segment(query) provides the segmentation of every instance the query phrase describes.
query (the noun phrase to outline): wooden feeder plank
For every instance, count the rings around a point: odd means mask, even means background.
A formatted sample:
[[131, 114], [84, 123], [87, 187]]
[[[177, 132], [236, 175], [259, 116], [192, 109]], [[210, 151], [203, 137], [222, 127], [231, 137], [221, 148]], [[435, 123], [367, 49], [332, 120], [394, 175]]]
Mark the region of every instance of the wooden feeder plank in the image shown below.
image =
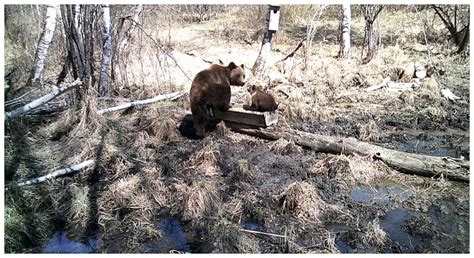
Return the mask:
[[243, 124], [247, 124], [262, 127], [266, 127], [273, 124], [277, 123], [278, 119], [278, 111], [268, 112], [262, 112], [246, 110], [240, 105], [232, 106], [228, 111], [223, 111], [215, 109], [211, 110], [213, 116], [219, 119], [226, 121]]

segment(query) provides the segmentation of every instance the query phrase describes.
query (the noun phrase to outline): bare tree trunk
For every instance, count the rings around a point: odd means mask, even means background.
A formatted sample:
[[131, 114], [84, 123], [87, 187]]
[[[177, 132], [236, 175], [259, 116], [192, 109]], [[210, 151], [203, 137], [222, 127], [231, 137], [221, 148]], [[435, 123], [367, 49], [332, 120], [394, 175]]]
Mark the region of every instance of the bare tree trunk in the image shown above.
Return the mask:
[[374, 56], [376, 51], [378, 34], [375, 28], [374, 23], [377, 17], [383, 8], [383, 5], [362, 5], [361, 7], [363, 11], [365, 20], [365, 30], [366, 36], [365, 41], [367, 45], [367, 53], [366, 57], [362, 60], [362, 64], [366, 64], [371, 61]]
[[347, 59], [349, 58], [351, 44], [350, 46], [350, 39], [351, 17], [351, 13], [350, 4], [343, 4], [342, 6], [342, 10], [341, 27], [340, 25], [341, 31], [340, 45], [339, 56], [340, 58]]
[[102, 13], [103, 23], [103, 33], [104, 39], [102, 62], [101, 67], [99, 83], [99, 95], [104, 97], [107, 93], [109, 88], [109, 77], [110, 66], [112, 55], [112, 39], [111, 30], [110, 13], [110, 9], [109, 5], [102, 5], [102, 9], [103, 15]]
[[30, 78], [29, 83], [36, 87], [40, 85], [42, 80], [42, 76], [46, 59], [47, 58], [48, 50], [52, 40], [56, 24], [56, 10], [57, 6], [53, 5], [47, 5], [46, 17], [42, 34], [38, 43], [34, 64]]
[[[123, 56], [123, 54], [128, 44], [128, 42], [132, 36], [136, 28], [140, 21], [139, 20], [139, 16], [142, 10], [143, 6], [140, 4], [135, 7], [134, 10], [130, 25], [125, 35], [118, 40], [118, 44], [115, 47], [115, 51], [113, 51], [113, 56], [111, 67], [112, 71], [111, 76], [113, 81], [115, 81], [116, 76], [115, 75], [115, 64], [116, 62], [120, 62], [118, 56]], [[119, 25], [119, 29], [118, 29], [117, 33], [121, 33], [120, 32], [122, 25]], [[120, 24], [124, 23], [125, 18], [121, 18], [123, 19]], [[121, 70], [127, 70], [123, 68], [122, 68]]]
[[139, 16], [142, 10], [143, 6], [140, 4], [141, 5], [137, 5], [134, 11], [132, 16], [130, 25], [127, 31], [124, 36], [120, 39], [118, 44], [117, 46], [117, 50], [119, 53], [123, 51], [125, 51], [124, 50], [128, 44], [128, 42], [132, 36], [137, 24], [139, 24]]
[[270, 19], [271, 11], [272, 11], [270, 6], [269, 5], [266, 17], [264, 35], [262, 42], [262, 45], [255, 63], [252, 68], [252, 72], [255, 76], [260, 77], [264, 75], [264, 71], [267, 65], [267, 62], [270, 57], [271, 53], [271, 42], [273, 33], [274, 32], [269, 30]]

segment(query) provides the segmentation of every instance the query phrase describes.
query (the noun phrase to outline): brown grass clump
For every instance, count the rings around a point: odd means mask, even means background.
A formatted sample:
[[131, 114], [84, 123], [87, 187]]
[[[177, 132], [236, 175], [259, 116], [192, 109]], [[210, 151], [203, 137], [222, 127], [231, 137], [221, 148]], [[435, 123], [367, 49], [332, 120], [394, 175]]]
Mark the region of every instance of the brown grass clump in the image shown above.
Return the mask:
[[296, 145], [293, 141], [289, 141], [285, 139], [281, 138], [276, 141], [270, 142], [268, 145], [269, 149], [273, 152], [280, 155], [288, 155], [296, 153], [300, 153], [302, 152], [302, 148]]
[[104, 242], [104, 249], [113, 252], [129, 252], [137, 250], [145, 240], [151, 238], [159, 236], [159, 231], [155, 224], [157, 223], [156, 216], [161, 209], [168, 204], [168, 191], [163, 182], [149, 174], [146, 170], [139, 174], [129, 175], [118, 180], [112, 183], [103, 191], [98, 201], [99, 217], [98, 222], [102, 229]]
[[86, 228], [90, 218], [89, 217], [90, 213], [89, 211], [90, 207], [89, 192], [89, 187], [86, 186], [82, 187], [75, 184], [71, 184], [68, 188], [72, 198], [69, 205], [66, 209], [66, 214], [68, 222], [68, 226], [71, 230], [71, 232], [78, 233], [77, 235], [81, 236], [83, 232]]
[[224, 210], [227, 217], [231, 220], [235, 222], [239, 223], [241, 222], [241, 218], [244, 210], [243, 203], [244, 205], [244, 200], [240, 197], [234, 197], [229, 201], [224, 204], [223, 209]]
[[380, 129], [373, 119], [369, 121], [369, 122], [364, 125], [359, 126], [360, 134], [360, 140], [365, 141], [377, 141], [379, 138], [381, 133]]
[[236, 162], [235, 166], [235, 170], [231, 172], [231, 176], [236, 182], [240, 182], [251, 183], [255, 180], [254, 171], [253, 167], [252, 166], [248, 161], [249, 160], [241, 159]]
[[260, 253], [258, 242], [253, 236], [247, 233], [240, 231], [240, 228], [224, 218], [215, 223], [209, 233], [213, 242], [214, 249], [210, 252], [215, 253]]
[[320, 197], [314, 186], [312, 184], [305, 182], [295, 182], [290, 184], [282, 194], [284, 201], [282, 207], [283, 211], [288, 212], [292, 214], [296, 217], [303, 220], [318, 223], [320, 222], [319, 217], [320, 219], [321, 214], [325, 209], [327, 205]]
[[428, 77], [423, 79], [421, 86], [417, 90], [417, 94], [416, 94], [418, 98], [428, 100], [435, 101], [439, 101], [441, 98], [440, 88], [438, 83], [435, 78], [431, 77]]
[[219, 169], [218, 162], [220, 154], [218, 146], [211, 137], [207, 137], [202, 143], [202, 148], [198, 151], [192, 155], [188, 161], [190, 169], [195, 171], [198, 173], [202, 173], [208, 176], [214, 176], [218, 175]]
[[330, 155], [327, 157], [317, 162], [312, 169], [312, 173], [318, 174], [322, 174], [328, 177], [329, 187], [335, 188], [335, 190], [348, 190], [353, 186], [360, 184], [368, 184], [376, 178], [389, 174], [389, 169], [383, 164], [377, 161], [373, 161], [370, 157], [364, 157], [357, 155], [346, 156], [344, 155]]
[[413, 91], [408, 90], [406, 91], [401, 92], [398, 98], [403, 101], [406, 105], [410, 105], [410, 106], [414, 105], [415, 101], [415, 99]]
[[376, 219], [368, 223], [365, 234], [362, 236], [362, 240], [365, 245], [372, 246], [382, 247], [383, 246], [388, 242], [390, 241], [385, 231], [380, 227], [379, 221], [380, 220]]
[[181, 210], [180, 214], [184, 220], [203, 218], [207, 217], [214, 216], [218, 213], [221, 201], [217, 190], [215, 186], [211, 184], [206, 181], [197, 181], [192, 184], [186, 191], [181, 205]]

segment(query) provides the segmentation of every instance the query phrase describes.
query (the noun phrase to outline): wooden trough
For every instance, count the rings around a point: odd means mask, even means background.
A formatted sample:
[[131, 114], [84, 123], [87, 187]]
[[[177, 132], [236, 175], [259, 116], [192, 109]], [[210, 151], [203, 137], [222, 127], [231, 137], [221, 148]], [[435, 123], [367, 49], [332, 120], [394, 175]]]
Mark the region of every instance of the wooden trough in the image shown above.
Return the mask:
[[255, 127], [267, 127], [274, 124], [278, 123], [278, 112], [277, 110], [270, 112], [264, 112], [252, 111], [243, 109], [243, 105], [233, 105], [230, 109], [226, 111], [222, 111], [214, 109], [211, 109], [211, 114], [215, 117], [223, 120], [228, 124], [232, 126], [234, 124], [240, 124], [249, 125]]

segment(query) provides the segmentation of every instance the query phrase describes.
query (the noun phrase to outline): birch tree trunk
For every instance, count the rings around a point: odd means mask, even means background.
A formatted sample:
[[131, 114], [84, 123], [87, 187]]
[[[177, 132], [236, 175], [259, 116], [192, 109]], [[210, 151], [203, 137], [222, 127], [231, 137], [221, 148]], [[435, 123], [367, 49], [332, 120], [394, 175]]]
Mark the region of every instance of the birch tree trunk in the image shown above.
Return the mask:
[[367, 44], [367, 53], [366, 57], [362, 60], [362, 64], [368, 64], [374, 56], [376, 51], [377, 42], [378, 34], [375, 28], [374, 23], [378, 15], [381, 11], [383, 9], [383, 5], [362, 5], [361, 7], [363, 11], [365, 20], [365, 41]]
[[269, 31], [269, 27], [271, 11], [272, 11], [270, 6], [269, 5], [266, 17], [264, 35], [261, 48], [259, 52], [259, 54], [252, 68], [252, 72], [255, 76], [260, 77], [264, 75], [264, 71], [267, 65], [267, 62], [270, 57], [271, 53], [271, 43], [273, 32], [274, 31]]
[[34, 64], [30, 79], [30, 85], [37, 87], [41, 84], [44, 67], [48, 52], [48, 50], [52, 40], [56, 24], [56, 10], [57, 6], [53, 5], [47, 5], [46, 17], [42, 34], [38, 43]]
[[339, 53], [339, 57], [344, 59], [348, 59], [350, 54], [350, 37], [351, 17], [351, 13], [350, 4], [343, 4], [342, 7], [342, 11], [341, 28], [340, 49]]
[[[112, 71], [111, 76], [114, 82], [116, 77], [115, 71], [116, 71], [115, 67], [115, 63], [118, 62], [120, 67], [119, 68], [122, 73], [126, 74], [125, 61], [123, 57], [123, 54], [128, 44], [128, 42], [132, 36], [136, 28], [139, 23], [139, 16], [142, 10], [142, 5], [140, 4], [135, 7], [133, 15], [131, 19], [130, 25], [125, 35], [118, 40], [118, 44], [115, 47], [115, 51], [113, 51], [113, 57], [111, 67]], [[121, 33], [120, 32], [122, 25], [119, 25], [119, 29], [118, 29], [117, 33]], [[124, 20], [120, 23], [123, 24]]]
[[104, 39], [102, 60], [101, 67], [99, 83], [99, 95], [104, 97], [107, 93], [109, 88], [109, 78], [110, 66], [112, 55], [112, 39], [111, 30], [110, 13], [110, 9], [109, 5], [102, 5], [102, 9], [103, 15], [102, 13], [103, 23], [103, 33]]
[[139, 16], [142, 10], [142, 5], [140, 4], [141, 5], [137, 5], [134, 11], [133, 15], [131, 19], [132, 21], [127, 31], [123, 37], [121, 38], [117, 47], [117, 49], [119, 53], [123, 51], [126, 47], [128, 44], [128, 42], [133, 34], [134, 31], [137, 25], [138, 23], [139, 25]]

